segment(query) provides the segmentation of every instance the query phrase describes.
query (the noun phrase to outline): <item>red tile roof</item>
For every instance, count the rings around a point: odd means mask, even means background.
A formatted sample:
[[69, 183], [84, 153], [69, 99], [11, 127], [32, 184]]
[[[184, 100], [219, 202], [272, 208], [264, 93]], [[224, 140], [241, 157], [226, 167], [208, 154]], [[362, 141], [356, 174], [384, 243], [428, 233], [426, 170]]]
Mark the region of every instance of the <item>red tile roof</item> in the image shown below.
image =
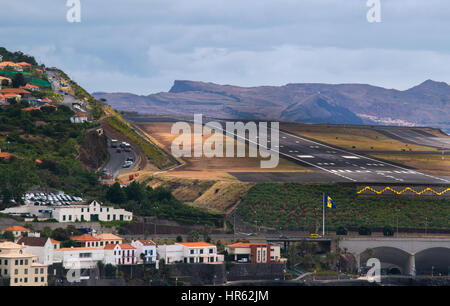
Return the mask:
[[28, 111], [39, 110], [39, 108], [32, 106], [24, 108], [23, 107], [22, 111]]
[[110, 250], [115, 248], [118, 245], [120, 249], [134, 249], [136, 248], [129, 244], [109, 244], [105, 246], [104, 249]]
[[12, 227], [8, 227], [3, 230], [5, 231], [25, 231], [29, 232], [30, 230], [21, 226], [10, 226]]
[[5, 88], [0, 91], [4, 94], [29, 94], [32, 93], [28, 91], [20, 88]]
[[183, 245], [187, 247], [213, 247], [214, 245], [208, 243], [202, 242], [187, 242], [185, 243], [176, 243], [182, 245]]
[[72, 240], [77, 241], [99, 241], [99, 239], [92, 236], [88, 234], [84, 234], [79, 236], [74, 236], [73, 235]]
[[236, 247], [247, 248], [253, 246], [268, 246], [268, 244], [266, 243], [247, 243], [239, 242], [229, 245], [226, 246], [230, 247]]
[[140, 242], [145, 246], [157, 245], [156, 244], [156, 243], [151, 240], [137, 240]]

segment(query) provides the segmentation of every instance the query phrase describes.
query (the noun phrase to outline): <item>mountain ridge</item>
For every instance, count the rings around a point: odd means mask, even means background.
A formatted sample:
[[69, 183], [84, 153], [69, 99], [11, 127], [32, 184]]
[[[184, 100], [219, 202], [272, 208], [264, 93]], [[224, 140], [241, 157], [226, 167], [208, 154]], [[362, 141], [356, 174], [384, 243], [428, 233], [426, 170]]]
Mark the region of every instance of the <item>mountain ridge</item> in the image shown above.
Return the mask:
[[444, 126], [450, 128], [450, 115], [449, 111], [450, 101], [450, 86], [445, 82], [440, 82], [429, 80], [405, 90], [389, 89], [368, 84], [360, 84], [292, 83], [280, 86], [265, 86], [245, 87], [230, 85], [221, 85], [216, 83], [185, 80], [175, 80], [169, 91], [146, 95], [136, 95], [128, 93], [113, 93], [97, 92], [92, 94], [99, 99], [106, 99], [107, 103], [119, 110], [127, 110], [158, 115], [192, 115], [197, 112], [210, 117], [233, 119], [258, 119], [265, 120], [272, 119], [316, 123], [379, 124]]

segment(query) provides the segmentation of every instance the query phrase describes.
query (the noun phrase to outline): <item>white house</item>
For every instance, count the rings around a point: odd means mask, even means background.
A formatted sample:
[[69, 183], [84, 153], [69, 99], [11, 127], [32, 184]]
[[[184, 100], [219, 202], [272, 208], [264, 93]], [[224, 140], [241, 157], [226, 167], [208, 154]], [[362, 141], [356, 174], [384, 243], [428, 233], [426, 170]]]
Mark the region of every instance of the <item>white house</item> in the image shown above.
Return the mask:
[[144, 261], [140, 258], [142, 253], [145, 257], [145, 262], [148, 263], [155, 263], [157, 259], [157, 255], [156, 246], [155, 242], [154, 242], [150, 240], [136, 240], [131, 243], [132, 246], [136, 248], [137, 256], [138, 263], [142, 263]]
[[157, 250], [157, 252], [158, 260], [163, 259], [166, 264], [168, 264], [178, 262], [182, 262], [184, 261], [184, 257], [183, 246], [179, 244], [176, 244], [172, 245], [158, 245]]
[[91, 269], [96, 267], [98, 261], [104, 261], [105, 255], [103, 249], [99, 249], [86, 247], [74, 247], [70, 248], [61, 248], [54, 251], [54, 263], [61, 263], [65, 269]]
[[59, 206], [52, 208], [52, 218], [56, 219], [59, 222], [89, 221], [113, 221], [117, 220], [124, 221], [132, 221], [132, 212], [125, 211], [124, 209], [115, 209], [114, 207], [106, 206], [102, 206], [98, 201], [93, 201], [88, 205], [77, 205]]
[[9, 231], [10, 233], [11, 231], [14, 237], [14, 238], [18, 238], [24, 235], [24, 233], [28, 233], [27, 234], [31, 232], [30, 230], [21, 226], [15, 225], [13, 226], [9, 226], [11, 227], [4, 228], [2, 232], [4, 233]]
[[178, 243], [183, 246], [184, 262], [191, 263], [207, 263], [218, 262], [217, 250], [216, 246], [208, 243], [202, 242], [187, 242], [185, 243]]
[[24, 252], [33, 254], [38, 257], [38, 262], [45, 265], [49, 265], [53, 264], [55, 247], [50, 238], [44, 237], [21, 237], [16, 243], [24, 247]]
[[110, 244], [104, 247], [104, 251], [105, 261], [104, 259], [105, 264], [121, 265], [130, 264], [137, 264], [137, 255], [136, 248], [129, 244], [118, 244], [114, 245]]
[[187, 242], [185, 243], [177, 243], [173, 245], [162, 245], [158, 246], [157, 250], [159, 259], [164, 259], [166, 263], [182, 262], [187, 263], [210, 263], [219, 262], [223, 261], [223, 257], [218, 255], [216, 246], [208, 243], [202, 242]]
[[86, 114], [79, 112], [78, 113], [70, 118], [71, 123], [80, 123], [87, 122], [88, 119]]

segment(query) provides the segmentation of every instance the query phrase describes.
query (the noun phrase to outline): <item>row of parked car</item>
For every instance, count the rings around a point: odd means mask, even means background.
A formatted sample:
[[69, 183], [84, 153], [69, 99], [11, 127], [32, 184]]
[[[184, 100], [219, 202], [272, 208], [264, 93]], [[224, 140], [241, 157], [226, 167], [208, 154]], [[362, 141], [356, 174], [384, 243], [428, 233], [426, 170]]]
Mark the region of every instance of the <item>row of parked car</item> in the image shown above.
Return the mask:
[[36, 192], [38, 193], [26, 193], [23, 197], [25, 204], [30, 204], [34, 203], [35, 206], [50, 206], [54, 205], [56, 206], [69, 205], [73, 202], [82, 202], [83, 200], [81, 197], [73, 196], [60, 192], [56, 194], [50, 193]]

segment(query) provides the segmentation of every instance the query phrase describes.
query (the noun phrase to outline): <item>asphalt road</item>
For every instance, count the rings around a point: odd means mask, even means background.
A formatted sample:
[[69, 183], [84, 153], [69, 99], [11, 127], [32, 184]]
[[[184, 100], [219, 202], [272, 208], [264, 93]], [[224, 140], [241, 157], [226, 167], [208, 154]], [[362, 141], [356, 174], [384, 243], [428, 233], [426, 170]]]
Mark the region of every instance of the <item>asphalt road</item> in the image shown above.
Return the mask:
[[400, 140], [408, 143], [412, 143], [426, 146], [437, 147], [435, 148], [450, 150], [450, 137], [437, 137], [422, 131], [410, 128], [399, 128], [394, 127], [390, 128], [382, 127], [376, 127], [375, 130], [391, 138]]
[[55, 72], [50, 70], [46, 71], [51, 80], [50, 81], [54, 92], [59, 94], [63, 97], [63, 101], [62, 104], [72, 108], [72, 104], [78, 102], [74, 97], [69, 94], [66, 95], [63, 91], [63, 93], [60, 92], [60, 80], [57, 76]]
[[[450, 180], [445, 178], [419, 171], [381, 161], [374, 158], [365, 156], [327, 145], [283, 131], [279, 131], [279, 145], [272, 148], [270, 135], [266, 135], [268, 139], [267, 146], [272, 152], [279, 152], [280, 157], [283, 157], [300, 164], [308, 168], [315, 170], [314, 176], [321, 175], [325, 181], [329, 180], [331, 176], [335, 179], [330, 181], [354, 182], [375, 183], [406, 183], [429, 184], [450, 184]], [[246, 134], [245, 141], [251, 146], [257, 144]]]
[[[119, 174], [124, 173], [132, 171], [131, 170], [138, 161], [139, 156], [133, 149], [129, 152], [125, 152], [124, 150], [120, 149], [121, 153], [117, 153], [117, 148], [111, 148], [111, 139], [105, 131], [108, 138], [108, 152], [110, 157], [107, 163], [103, 169], [104, 171], [111, 174], [115, 177]], [[133, 158], [133, 165], [127, 169], [122, 167], [128, 157]]]

